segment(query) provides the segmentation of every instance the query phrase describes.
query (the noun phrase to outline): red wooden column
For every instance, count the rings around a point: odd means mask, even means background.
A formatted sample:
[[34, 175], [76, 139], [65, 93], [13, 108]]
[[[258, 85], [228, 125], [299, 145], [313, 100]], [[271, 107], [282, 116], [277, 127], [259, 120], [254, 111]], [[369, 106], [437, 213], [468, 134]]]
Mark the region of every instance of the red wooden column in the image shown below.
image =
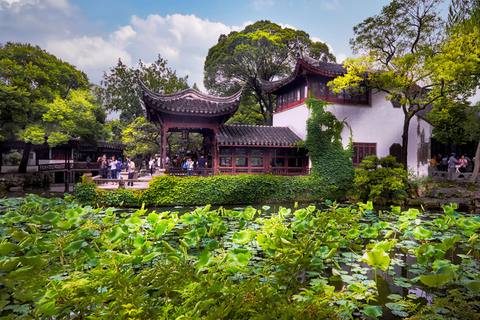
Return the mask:
[[218, 131], [218, 127], [217, 127], [212, 130], [214, 131], [213, 138], [213, 153], [212, 157], [213, 161], [212, 168], [214, 172], [216, 175], [219, 169], [219, 149], [217, 137]]

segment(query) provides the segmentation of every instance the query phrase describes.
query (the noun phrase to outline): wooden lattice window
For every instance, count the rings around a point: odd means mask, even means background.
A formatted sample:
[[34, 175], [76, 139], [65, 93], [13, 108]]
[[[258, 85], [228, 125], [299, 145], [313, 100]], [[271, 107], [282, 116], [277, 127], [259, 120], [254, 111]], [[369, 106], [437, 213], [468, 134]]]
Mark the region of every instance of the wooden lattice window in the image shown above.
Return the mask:
[[353, 155], [352, 159], [354, 166], [358, 167], [365, 157], [372, 155], [376, 155], [376, 143], [354, 143], [353, 146]]

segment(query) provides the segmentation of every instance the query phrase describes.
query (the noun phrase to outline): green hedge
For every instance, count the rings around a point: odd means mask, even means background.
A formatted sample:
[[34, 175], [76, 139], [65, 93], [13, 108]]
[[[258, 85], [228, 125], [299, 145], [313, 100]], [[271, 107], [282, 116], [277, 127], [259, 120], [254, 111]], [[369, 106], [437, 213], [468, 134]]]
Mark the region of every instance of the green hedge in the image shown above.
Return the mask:
[[229, 204], [249, 204], [270, 201], [274, 202], [283, 201], [312, 201], [324, 199], [336, 199], [343, 195], [344, 191], [332, 186], [327, 185], [322, 179], [315, 179], [310, 176], [297, 176], [293, 177], [268, 175], [244, 175], [230, 176], [222, 175], [210, 177], [178, 177], [166, 175], [155, 177], [148, 190], [117, 189], [112, 191], [102, 190], [91, 184], [80, 183], [75, 186], [75, 195], [79, 201], [89, 204], [132, 207], [141, 206], [142, 202], [149, 206], [199, 205], [214, 204], [220, 205]]

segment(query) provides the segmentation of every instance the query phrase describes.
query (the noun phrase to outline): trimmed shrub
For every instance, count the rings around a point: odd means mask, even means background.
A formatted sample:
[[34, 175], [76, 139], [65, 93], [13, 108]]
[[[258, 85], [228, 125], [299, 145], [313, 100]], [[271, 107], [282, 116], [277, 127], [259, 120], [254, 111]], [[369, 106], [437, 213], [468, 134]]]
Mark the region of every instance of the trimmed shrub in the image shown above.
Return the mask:
[[82, 183], [77, 184], [74, 189], [76, 198], [83, 203], [121, 207], [134, 207], [141, 206], [143, 202], [148, 206], [199, 205], [214, 204], [219, 205], [232, 204], [249, 204], [270, 201], [274, 202], [285, 201], [317, 201], [328, 198], [334, 200], [343, 195], [336, 187], [327, 185], [324, 180], [310, 176], [296, 176], [292, 177], [269, 175], [239, 175], [235, 176], [221, 175], [210, 177], [178, 177], [166, 175], [154, 177], [147, 190], [119, 189], [109, 191], [99, 189], [92, 183], [88, 184]]
[[369, 200], [378, 203], [385, 203], [389, 201], [396, 202], [400, 202], [405, 200], [407, 193], [407, 184], [408, 174], [392, 155], [379, 159], [376, 155], [366, 156], [360, 165], [360, 169], [356, 169], [354, 183], [354, 195], [357, 199], [365, 201]]

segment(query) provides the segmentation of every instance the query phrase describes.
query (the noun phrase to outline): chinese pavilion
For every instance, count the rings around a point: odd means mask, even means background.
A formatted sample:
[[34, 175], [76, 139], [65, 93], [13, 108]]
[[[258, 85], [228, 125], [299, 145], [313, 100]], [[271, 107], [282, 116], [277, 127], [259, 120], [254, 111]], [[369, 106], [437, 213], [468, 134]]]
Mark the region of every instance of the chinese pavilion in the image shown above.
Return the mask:
[[264, 174], [299, 175], [308, 173], [308, 159], [306, 150], [295, 145], [302, 140], [291, 130], [287, 127], [254, 126], [244, 125], [223, 125], [238, 110], [243, 89], [229, 97], [216, 97], [199, 92], [194, 89], [188, 89], [172, 94], [159, 94], [152, 91], [140, 81], [147, 120], [161, 124], [163, 141], [162, 159], [166, 158], [167, 132], [181, 132], [187, 134], [191, 132], [201, 133], [204, 137], [202, 149], [207, 159], [210, 172], [225, 174]]

